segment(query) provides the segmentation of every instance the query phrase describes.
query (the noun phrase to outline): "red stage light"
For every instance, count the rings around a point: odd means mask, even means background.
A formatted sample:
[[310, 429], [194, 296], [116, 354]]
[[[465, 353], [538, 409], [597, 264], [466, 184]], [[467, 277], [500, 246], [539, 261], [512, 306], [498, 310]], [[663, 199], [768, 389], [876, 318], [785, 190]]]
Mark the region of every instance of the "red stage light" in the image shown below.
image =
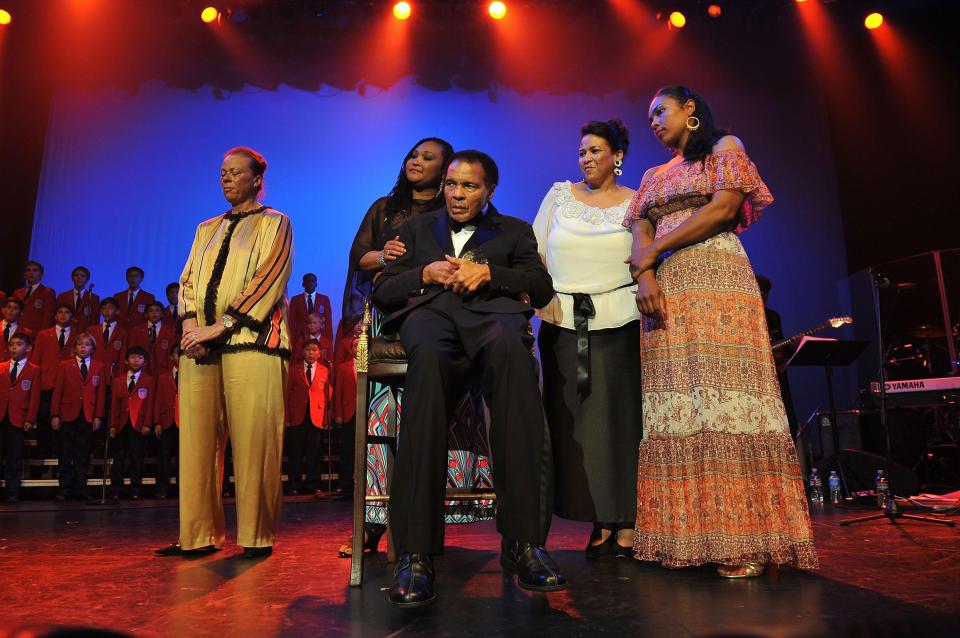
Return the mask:
[[883, 18], [882, 14], [874, 12], [866, 16], [864, 23], [865, 27], [870, 30], [876, 29], [880, 27], [883, 23], [884, 18]]
[[494, 19], [499, 20], [503, 19], [507, 12], [507, 7], [505, 3], [501, 1], [495, 1], [490, 3], [488, 10], [489, 15]]
[[412, 12], [411, 6], [408, 2], [402, 1], [396, 3], [393, 7], [393, 14], [396, 19], [401, 20], [405, 20], [409, 18]]
[[202, 10], [201, 15], [201, 20], [205, 23], [210, 23], [218, 19], [220, 14], [217, 8], [209, 6]]
[[9, 25], [12, 20], [12, 15], [8, 11], [0, 9], [0, 25]]
[[720, 16], [722, 12], [720, 5], [716, 4], [710, 4], [707, 11], [710, 17], [716, 18]]
[[676, 28], [680, 28], [684, 27], [686, 23], [686, 19], [683, 13], [677, 11], [673, 11], [669, 16], [669, 21], [672, 26]]

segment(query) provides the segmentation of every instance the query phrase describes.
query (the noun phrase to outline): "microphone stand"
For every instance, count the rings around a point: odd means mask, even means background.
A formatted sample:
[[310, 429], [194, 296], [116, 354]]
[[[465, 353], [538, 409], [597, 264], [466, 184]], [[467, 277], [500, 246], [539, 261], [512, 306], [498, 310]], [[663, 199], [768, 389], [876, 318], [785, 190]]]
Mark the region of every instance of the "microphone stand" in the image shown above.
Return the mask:
[[885, 437], [885, 473], [887, 477], [889, 487], [885, 507], [881, 513], [841, 521], [839, 526], [846, 526], [884, 518], [895, 524], [899, 518], [956, 527], [955, 521], [902, 513], [896, 502], [893, 479], [891, 472], [892, 461], [891, 440], [886, 418], [887, 414], [886, 407], [886, 380], [884, 348], [880, 302], [880, 289], [890, 286], [890, 280], [871, 267], [870, 272], [872, 281], [874, 308], [876, 317], [879, 360], [879, 413], [880, 425]]

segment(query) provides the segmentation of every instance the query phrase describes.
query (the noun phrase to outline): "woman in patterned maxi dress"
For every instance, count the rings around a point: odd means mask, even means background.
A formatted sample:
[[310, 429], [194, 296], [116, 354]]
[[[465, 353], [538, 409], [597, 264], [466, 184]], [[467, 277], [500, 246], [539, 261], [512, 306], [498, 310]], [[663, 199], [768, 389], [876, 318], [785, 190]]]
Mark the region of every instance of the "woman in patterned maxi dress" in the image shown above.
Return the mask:
[[737, 234], [756, 221], [773, 198], [738, 139], [717, 129], [708, 105], [701, 97], [681, 85], [658, 90], [649, 108], [649, 122], [658, 140], [677, 154], [669, 163], [647, 170], [623, 222], [633, 230], [634, 242], [630, 263], [638, 284], [637, 303], [644, 316], [641, 341], [644, 436], [639, 449], [635, 557], [675, 568], [715, 562], [722, 577], [758, 577], [769, 562], [809, 569], [818, 567], [801, 475], [777, 382], [762, 302], [754, 274]]

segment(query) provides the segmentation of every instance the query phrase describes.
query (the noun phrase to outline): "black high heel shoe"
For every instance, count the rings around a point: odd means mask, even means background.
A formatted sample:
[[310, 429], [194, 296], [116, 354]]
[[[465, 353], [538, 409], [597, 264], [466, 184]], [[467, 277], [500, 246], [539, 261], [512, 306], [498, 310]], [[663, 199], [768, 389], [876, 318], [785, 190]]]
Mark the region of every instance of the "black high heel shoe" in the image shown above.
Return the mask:
[[[587, 558], [592, 559], [596, 559], [606, 557], [613, 555], [615, 544], [616, 546], [616, 525], [595, 522], [587, 545], [584, 550]], [[602, 537], [602, 530], [610, 531], [609, 536], [599, 544], [594, 544], [594, 542]]]
[[[380, 540], [386, 530], [386, 525], [382, 524], [370, 523], [365, 522], [363, 527], [364, 533], [363, 551], [365, 554], [372, 553], [377, 553]], [[348, 543], [340, 547], [337, 555], [341, 558], [350, 558], [352, 555], [352, 543]]]
[[629, 547], [621, 545], [619, 541], [619, 531], [626, 529], [634, 530], [634, 523], [619, 523], [616, 530], [610, 535], [615, 539], [614, 541], [613, 554], [615, 558], [634, 558], [634, 552], [633, 543]]

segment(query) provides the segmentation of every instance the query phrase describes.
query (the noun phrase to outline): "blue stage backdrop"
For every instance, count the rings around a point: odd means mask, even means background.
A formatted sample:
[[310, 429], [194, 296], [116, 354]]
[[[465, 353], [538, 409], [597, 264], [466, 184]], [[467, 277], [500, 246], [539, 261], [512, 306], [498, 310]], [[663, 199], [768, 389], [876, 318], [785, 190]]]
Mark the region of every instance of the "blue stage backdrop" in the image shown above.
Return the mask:
[[[68, 288], [70, 268], [82, 263], [91, 269], [96, 292], [105, 295], [124, 289], [124, 267], [137, 264], [147, 272], [143, 288], [162, 298], [164, 285], [178, 278], [198, 222], [227, 210], [218, 184], [221, 153], [235, 145], [250, 145], [269, 158], [265, 202], [292, 217], [295, 231], [295, 266], [289, 294], [297, 294], [302, 273], [316, 272], [320, 291], [330, 296], [337, 321], [350, 243], [367, 206], [391, 188], [407, 148], [419, 138], [437, 134], [461, 149], [475, 147], [490, 153], [501, 167], [501, 184], [494, 199], [502, 211], [531, 221], [547, 189], [554, 181], [579, 179], [577, 156], [580, 124], [589, 119], [622, 118], [631, 130], [632, 144], [624, 168], [623, 183], [635, 188], [646, 168], [669, 159], [649, 131], [646, 121], [647, 96], [632, 100], [622, 93], [604, 96], [500, 93], [433, 92], [407, 81], [386, 90], [368, 90], [365, 95], [331, 89], [312, 93], [288, 88], [221, 93], [208, 88], [191, 91], [150, 83], [132, 95], [115, 89], [57, 94], [51, 113], [32, 240], [32, 257], [46, 265], [47, 283], [60, 291]], [[707, 95], [721, 122], [742, 138], [777, 200], [762, 221], [742, 237], [756, 269], [775, 281], [770, 304], [782, 314], [786, 331], [799, 330], [845, 310], [836, 283], [847, 275], [830, 142], [819, 103], [799, 86], [794, 94], [724, 92]], [[799, 415], [817, 403], [822, 376], [794, 373]]]

